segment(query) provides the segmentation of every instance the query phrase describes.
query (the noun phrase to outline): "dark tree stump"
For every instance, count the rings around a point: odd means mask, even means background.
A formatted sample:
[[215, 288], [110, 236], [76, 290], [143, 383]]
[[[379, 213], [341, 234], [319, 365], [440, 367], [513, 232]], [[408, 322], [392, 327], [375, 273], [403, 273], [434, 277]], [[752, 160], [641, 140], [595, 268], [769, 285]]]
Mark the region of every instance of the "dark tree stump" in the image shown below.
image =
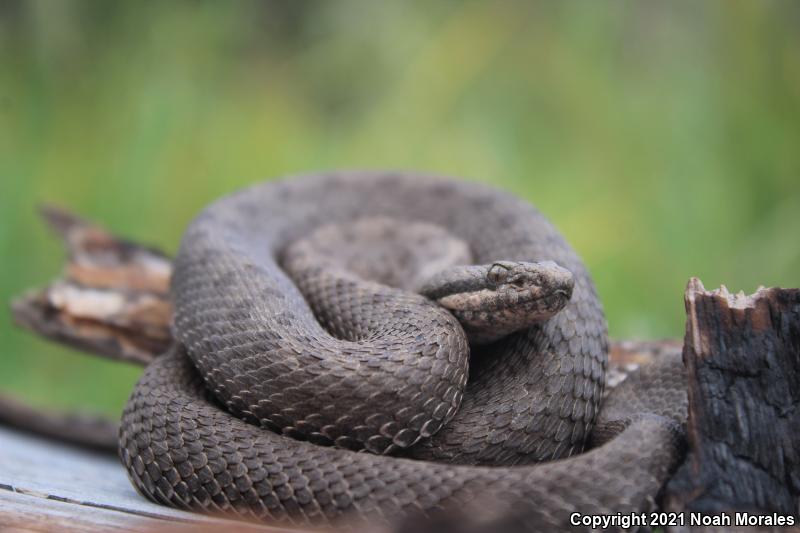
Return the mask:
[[664, 503], [667, 510], [709, 513], [730, 513], [736, 511], [797, 515], [800, 498], [800, 289], [760, 289], [751, 296], [730, 294], [725, 287], [707, 292], [699, 280], [691, 279], [685, 294], [687, 322], [683, 353], [688, 376], [689, 415], [687, 429], [689, 450], [686, 461], [666, 487]]

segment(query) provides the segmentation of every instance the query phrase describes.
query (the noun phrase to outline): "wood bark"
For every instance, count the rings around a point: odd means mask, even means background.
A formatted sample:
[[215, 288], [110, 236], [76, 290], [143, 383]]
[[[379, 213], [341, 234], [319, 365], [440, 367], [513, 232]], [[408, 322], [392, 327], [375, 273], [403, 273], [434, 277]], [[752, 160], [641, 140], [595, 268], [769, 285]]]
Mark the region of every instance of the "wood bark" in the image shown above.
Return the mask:
[[762, 288], [752, 295], [731, 294], [724, 288], [707, 292], [699, 280], [691, 279], [685, 294], [687, 321], [683, 352], [688, 378], [689, 413], [687, 427], [688, 453], [686, 461], [669, 483], [665, 492], [664, 504], [668, 510], [713, 513], [743, 511], [797, 516], [800, 499], [800, 289]]
[[11, 302], [12, 314], [17, 324], [41, 336], [80, 350], [110, 358], [143, 365], [152, 360], [154, 355], [165, 351], [171, 341], [170, 326], [172, 311], [168, 290], [172, 266], [170, 259], [157, 250], [116, 237], [101, 227], [55, 207], [44, 207], [42, 211], [43, 218], [64, 243], [68, 255], [63, 274], [43, 289], [31, 291]]

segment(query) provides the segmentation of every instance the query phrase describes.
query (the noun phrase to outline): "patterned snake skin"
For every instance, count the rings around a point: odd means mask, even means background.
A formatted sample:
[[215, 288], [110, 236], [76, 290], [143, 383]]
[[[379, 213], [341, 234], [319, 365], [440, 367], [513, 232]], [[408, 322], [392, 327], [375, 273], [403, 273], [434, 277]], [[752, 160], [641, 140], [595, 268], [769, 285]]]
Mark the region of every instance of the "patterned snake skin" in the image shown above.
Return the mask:
[[[350, 173], [310, 176], [255, 186], [217, 201], [196, 217], [184, 236], [174, 270], [175, 331], [179, 344], [148, 367], [124, 410], [120, 434], [120, 455], [136, 488], [148, 498], [176, 507], [207, 512], [225, 512], [270, 523], [303, 526], [397, 525], [412, 517], [464, 513], [470, 524], [488, 524], [488, 532], [504, 524], [526, 531], [569, 529], [570, 512], [613, 513], [646, 510], [680, 457], [685, 404], [680, 360], [665, 360], [634, 375], [612, 392], [598, 417], [607, 360], [606, 324], [586, 267], [550, 223], [530, 205], [510, 195], [478, 184], [407, 175]], [[553, 261], [573, 274], [572, 297], [556, 315], [492, 343], [469, 345], [464, 329], [449, 311], [426, 297], [363, 278], [341, 265], [327, 266], [308, 259], [295, 244], [328, 227], [381, 219], [398, 226], [426, 224], [465, 244], [458, 253], [477, 265], [505, 261]], [[392, 270], [408, 267], [395, 257]]]

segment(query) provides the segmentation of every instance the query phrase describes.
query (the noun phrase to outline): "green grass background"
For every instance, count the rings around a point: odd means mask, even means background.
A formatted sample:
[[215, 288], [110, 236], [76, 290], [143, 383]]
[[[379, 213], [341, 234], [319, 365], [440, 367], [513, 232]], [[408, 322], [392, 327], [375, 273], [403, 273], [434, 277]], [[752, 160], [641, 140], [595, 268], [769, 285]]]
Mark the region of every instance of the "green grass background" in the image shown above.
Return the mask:
[[[186, 223], [205, 204], [224, 193], [263, 178], [321, 169], [384, 168], [423, 170], [490, 182], [532, 201], [558, 225], [588, 263], [606, 307], [612, 335], [619, 337], [679, 337], [683, 331], [683, 290], [689, 276], [700, 276], [707, 285], [752, 291], [759, 285], [800, 286], [800, 4], [793, 1], [743, 1], [383, 2], [345, 0], [338, 2], [106, 2], [0, 1], [0, 299], [4, 302], [30, 287], [43, 284], [59, 271], [63, 252], [34, 214], [37, 203], [55, 202], [102, 223], [118, 233], [174, 251]], [[41, 405], [63, 405], [117, 413], [140, 370], [103, 361], [49, 344], [13, 327], [6, 305], [0, 307], [0, 389]]]

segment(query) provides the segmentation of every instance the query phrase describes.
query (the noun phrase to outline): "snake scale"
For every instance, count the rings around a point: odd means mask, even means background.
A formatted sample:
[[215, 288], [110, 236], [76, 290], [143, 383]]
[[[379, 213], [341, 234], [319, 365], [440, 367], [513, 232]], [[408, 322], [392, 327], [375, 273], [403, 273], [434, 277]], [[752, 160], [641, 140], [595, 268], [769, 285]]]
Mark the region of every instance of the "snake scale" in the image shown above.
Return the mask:
[[173, 272], [175, 347], [148, 366], [123, 411], [119, 453], [136, 488], [148, 498], [175, 507], [206, 512], [223, 512], [269, 523], [305, 527], [402, 527], [421, 517], [448, 516], [453, 529], [545, 531], [569, 529], [570, 513], [614, 513], [646, 510], [679, 460], [686, 412], [680, 361], [662, 361], [633, 374], [602, 403], [608, 345], [603, 311], [585, 266], [555, 228], [531, 205], [507, 193], [475, 183], [406, 174], [373, 172], [321, 174], [258, 184], [214, 202], [193, 221], [183, 237]]

